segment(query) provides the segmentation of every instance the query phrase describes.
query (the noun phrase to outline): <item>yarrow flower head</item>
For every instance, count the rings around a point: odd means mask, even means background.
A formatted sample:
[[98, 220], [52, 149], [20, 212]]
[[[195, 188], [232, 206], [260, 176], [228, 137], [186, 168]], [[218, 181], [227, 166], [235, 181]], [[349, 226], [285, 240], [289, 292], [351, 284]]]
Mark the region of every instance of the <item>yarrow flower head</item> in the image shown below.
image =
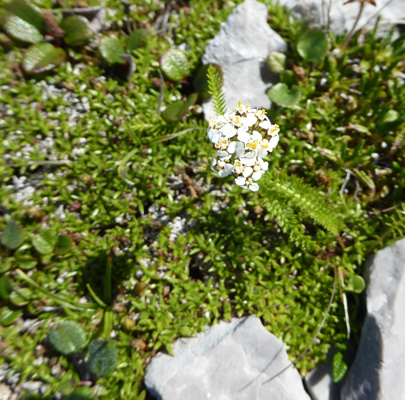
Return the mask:
[[279, 126], [271, 123], [264, 110], [259, 110], [240, 103], [229, 113], [215, 117], [209, 121], [209, 126], [207, 132], [208, 137], [213, 144], [217, 152], [212, 162], [211, 169], [221, 177], [225, 177], [231, 175], [235, 176], [235, 183], [242, 188], [253, 191], [259, 190], [259, 186], [257, 183], [268, 168], [268, 163], [263, 160], [278, 144], [279, 136]]

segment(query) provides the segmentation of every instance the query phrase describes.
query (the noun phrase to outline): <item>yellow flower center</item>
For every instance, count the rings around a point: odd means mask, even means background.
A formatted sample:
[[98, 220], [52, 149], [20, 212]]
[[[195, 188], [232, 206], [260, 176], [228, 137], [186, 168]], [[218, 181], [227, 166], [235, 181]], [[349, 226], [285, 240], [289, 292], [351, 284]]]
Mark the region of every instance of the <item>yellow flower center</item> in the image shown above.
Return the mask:
[[258, 140], [256, 140], [252, 142], [247, 144], [247, 147], [253, 150], [255, 150], [257, 148], [258, 144]]

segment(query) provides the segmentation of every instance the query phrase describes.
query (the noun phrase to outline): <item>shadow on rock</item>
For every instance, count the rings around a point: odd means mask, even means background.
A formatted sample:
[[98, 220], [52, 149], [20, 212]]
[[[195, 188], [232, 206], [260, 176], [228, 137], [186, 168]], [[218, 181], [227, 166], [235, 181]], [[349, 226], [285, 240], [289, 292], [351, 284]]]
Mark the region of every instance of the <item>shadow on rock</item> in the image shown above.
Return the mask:
[[380, 387], [379, 373], [382, 363], [382, 336], [376, 320], [373, 316], [368, 316], [363, 327], [360, 343], [354, 362], [350, 368], [341, 391], [341, 398], [347, 400], [376, 400], [381, 398]]

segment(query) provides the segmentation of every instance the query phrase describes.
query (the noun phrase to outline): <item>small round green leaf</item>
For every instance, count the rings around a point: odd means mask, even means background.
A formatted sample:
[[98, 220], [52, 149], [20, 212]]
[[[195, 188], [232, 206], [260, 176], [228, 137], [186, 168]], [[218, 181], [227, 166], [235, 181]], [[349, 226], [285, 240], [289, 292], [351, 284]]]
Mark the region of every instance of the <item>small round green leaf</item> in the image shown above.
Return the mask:
[[39, 43], [28, 48], [24, 56], [22, 63], [23, 69], [26, 73], [31, 74], [36, 74], [44, 72], [51, 70], [65, 61], [66, 57], [66, 54], [63, 49], [55, 47], [49, 43]]
[[2, 298], [4, 300], [8, 300], [13, 290], [10, 280], [7, 277], [3, 276], [4, 277], [0, 277], [0, 298]]
[[54, 253], [56, 255], [62, 255], [70, 251], [73, 247], [73, 243], [72, 239], [68, 236], [64, 235], [60, 236], [59, 235], [58, 241], [56, 244], [56, 249]]
[[3, 231], [1, 238], [1, 243], [6, 247], [10, 249], [15, 249], [19, 247], [22, 243], [23, 239], [23, 230], [16, 225], [14, 221], [8, 221]]
[[383, 119], [382, 117], [383, 122], [388, 123], [394, 122], [399, 119], [399, 114], [397, 111], [393, 110], [390, 110], [384, 114]]
[[286, 55], [280, 52], [274, 51], [268, 54], [267, 59], [267, 64], [270, 70], [274, 73], [280, 74], [281, 73], [285, 71], [286, 59]]
[[12, 291], [9, 298], [11, 303], [16, 306], [22, 306], [27, 305], [32, 295], [32, 293], [30, 289], [26, 288], [23, 288]]
[[114, 343], [95, 340], [90, 343], [89, 348], [89, 366], [91, 371], [99, 378], [106, 378], [112, 375], [115, 370], [117, 362], [117, 351], [116, 347]]
[[120, 54], [124, 54], [125, 50], [122, 45], [119, 39], [114, 35], [109, 35], [111, 36], [106, 36], [100, 39], [99, 46], [100, 53], [104, 60], [110, 64], [114, 64], [116, 63], [120, 64], [124, 64], [125, 61], [120, 57]]
[[339, 352], [334, 355], [332, 369], [332, 378], [335, 383], [336, 383], [342, 380], [345, 375], [347, 371], [348, 367], [344, 360], [343, 361], [343, 357], [342, 353]]
[[35, 248], [39, 253], [44, 255], [52, 253], [58, 241], [58, 237], [56, 233], [51, 230], [46, 228], [42, 228], [39, 234], [33, 237], [32, 241]]
[[297, 44], [297, 50], [301, 57], [306, 60], [312, 62], [318, 62], [324, 58], [327, 55], [329, 44], [326, 34], [322, 31], [317, 29], [312, 29], [305, 32], [300, 38]]
[[84, 347], [86, 340], [86, 336], [83, 330], [80, 325], [73, 321], [69, 321], [63, 323], [56, 329], [50, 331], [49, 336], [49, 340], [52, 345], [56, 350], [62, 354], [67, 355], [78, 351]]
[[196, 101], [198, 97], [198, 93], [193, 93], [184, 101], [178, 101], [170, 105], [161, 113], [161, 117], [167, 122], [172, 123], [180, 121], [187, 113], [189, 109]]
[[364, 290], [366, 285], [364, 280], [361, 276], [357, 275], [353, 275], [349, 277], [349, 278], [347, 286], [347, 290], [352, 291], [356, 293], [360, 293]]
[[0, 309], [0, 325], [4, 326], [8, 326], [12, 324], [15, 320], [22, 312], [22, 310], [12, 310], [7, 307], [4, 307]]
[[186, 77], [190, 74], [190, 66], [186, 54], [182, 51], [178, 49], [170, 49], [161, 57], [161, 66], [164, 73], [167, 78], [173, 81], [179, 81]]
[[81, 16], [69, 16], [63, 20], [61, 24], [61, 28], [65, 31], [64, 41], [68, 46], [77, 47], [82, 46], [89, 42], [91, 33], [88, 27], [89, 21], [85, 18]]
[[202, 66], [199, 70], [193, 82], [194, 87], [197, 89], [201, 101], [204, 101], [210, 98], [211, 96], [209, 92], [208, 77], [207, 79], [208, 68], [212, 65], [216, 70], [219, 76], [222, 84], [223, 82], [223, 73], [222, 68], [219, 64], [210, 63]]
[[11, 14], [7, 12], [3, 12], [1, 19], [1, 24], [4, 30], [12, 39], [27, 43], [35, 44], [43, 41], [44, 39], [42, 34], [37, 28], [26, 21], [15, 15]]
[[299, 88], [294, 84], [290, 89], [285, 83], [278, 83], [271, 88], [268, 93], [269, 98], [274, 102], [282, 106], [288, 107], [292, 107], [296, 105], [299, 101], [301, 96], [301, 92]]

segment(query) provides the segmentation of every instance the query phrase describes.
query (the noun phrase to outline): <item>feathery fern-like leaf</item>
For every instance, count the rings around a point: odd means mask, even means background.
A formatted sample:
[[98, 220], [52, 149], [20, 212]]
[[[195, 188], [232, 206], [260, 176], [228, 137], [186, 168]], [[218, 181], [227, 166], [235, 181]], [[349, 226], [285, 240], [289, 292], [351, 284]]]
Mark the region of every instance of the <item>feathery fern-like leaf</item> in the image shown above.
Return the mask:
[[[289, 176], [282, 173], [278, 174], [269, 172], [261, 187], [261, 192], [264, 203], [270, 215], [274, 216], [278, 222], [285, 220], [284, 226], [279, 225], [283, 231], [291, 236], [290, 238], [307, 248], [313, 248], [304, 233], [301, 221], [309, 217], [328, 231], [338, 236], [343, 224], [336, 209], [326, 202], [325, 197], [315, 188], [307, 184], [300, 178], [294, 175]], [[282, 204], [282, 209], [279, 208], [279, 204]]]
[[288, 207], [275, 196], [265, 196], [263, 205], [266, 207], [268, 213], [265, 217], [266, 220], [272, 217], [276, 220], [282, 232], [289, 236], [290, 241], [305, 251], [314, 251], [320, 248], [309, 236], [305, 234], [305, 225], [298, 219], [297, 214], [292, 208]]
[[226, 103], [224, 95], [222, 89], [222, 84], [221, 79], [216, 69], [211, 64], [208, 69], [207, 76], [208, 82], [209, 92], [212, 98], [213, 104], [213, 108], [215, 112], [218, 116], [226, 114]]

